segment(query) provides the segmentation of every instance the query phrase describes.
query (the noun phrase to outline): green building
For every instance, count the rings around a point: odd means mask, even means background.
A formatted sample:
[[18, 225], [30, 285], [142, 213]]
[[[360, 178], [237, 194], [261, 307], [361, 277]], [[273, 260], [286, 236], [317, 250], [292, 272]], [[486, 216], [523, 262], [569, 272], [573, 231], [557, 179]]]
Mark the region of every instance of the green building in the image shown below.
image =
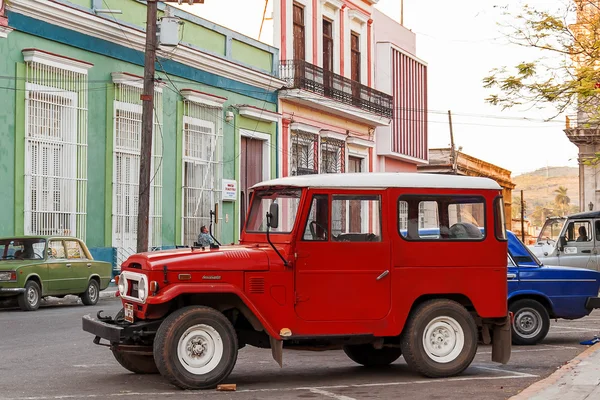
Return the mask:
[[[31, 234], [40, 235], [66, 234], [82, 238], [97, 258], [110, 259], [117, 265], [136, 250], [138, 193], [145, 28], [145, 3], [135, 0], [11, 0], [0, 12], [0, 202], [0, 236]], [[237, 241], [247, 203], [247, 189], [257, 181], [277, 176], [278, 135], [277, 89], [285, 84], [276, 77], [278, 50], [274, 48], [160, 2], [159, 16], [179, 17], [181, 22], [179, 46], [158, 49], [152, 164], [150, 239], [152, 249], [194, 244], [202, 225], [209, 226], [210, 210], [217, 210], [216, 237], [223, 244]]]

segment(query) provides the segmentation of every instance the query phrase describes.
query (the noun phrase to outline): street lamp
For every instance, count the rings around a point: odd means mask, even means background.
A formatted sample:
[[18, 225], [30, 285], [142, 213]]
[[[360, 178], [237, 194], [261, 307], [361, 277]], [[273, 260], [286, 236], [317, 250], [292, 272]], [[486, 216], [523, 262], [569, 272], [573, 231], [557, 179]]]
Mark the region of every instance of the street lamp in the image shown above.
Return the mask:
[[588, 205], [589, 210], [592, 211], [594, 206], [594, 205], [591, 201]]

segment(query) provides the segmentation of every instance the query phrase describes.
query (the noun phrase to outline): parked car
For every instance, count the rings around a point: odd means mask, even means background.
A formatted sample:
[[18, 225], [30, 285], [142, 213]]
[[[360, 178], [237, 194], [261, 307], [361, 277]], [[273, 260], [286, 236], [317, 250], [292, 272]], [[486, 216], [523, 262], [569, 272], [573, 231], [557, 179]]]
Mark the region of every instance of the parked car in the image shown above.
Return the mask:
[[507, 231], [508, 239], [508, 294], [509, 310], [514, 313], [514, 321], [512, 327], [512, 336], [513, 344], [526, 345], [532, 345], [538, 343], [546, 337], [550, 327], [550, 319], [577, 319], [589, 315], [592, 310], [600, 307], [600, 301], [598, 294], [600, 287], [600, 272], [582, 268], [555, 266], [545, 266], [518, 238], [513, 232]]
[[600, 211], [593, 211], [574, 214], [564, 217], [553, 217], [547, 219], [537, 239], [536, 244], [529, 247], [532, 251], [543, 263], [551, 265], [560, 265], [566, 267], [577, 267], [600, 271]]
[[85, 305], [95, 305], [98, 301], [100, 291], [106, 289], [111, 279], [112, 266], [110, 263], [94, 260], [84, 242], [76, 238], [70, 237], [25, 237], [16, 237], [0, 238], [0, 298], [16, 297], [21, 310], [32, 311], [38, 308], [43, 297], [50, 296], [63, 297], [70, 294], [79, 295]]

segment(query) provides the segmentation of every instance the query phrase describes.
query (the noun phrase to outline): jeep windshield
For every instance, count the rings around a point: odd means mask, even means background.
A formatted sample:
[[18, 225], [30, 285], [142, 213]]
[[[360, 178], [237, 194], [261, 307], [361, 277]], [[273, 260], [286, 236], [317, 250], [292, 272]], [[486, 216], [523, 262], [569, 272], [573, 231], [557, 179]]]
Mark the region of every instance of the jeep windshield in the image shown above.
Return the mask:
[[279, 188], [277, 189], [268, 189], [256, 190], [253, 196], [246, 227], [246, 232], [253, 233], [262, 233], [266, 232], [267, 226], [266, 214], [269, 210], [271, 204], [275, 202], [279, 205], [279, 223], [277, 228], [271, 229], [270, 233], [290, 233], [294, 226], [298, 211], [301, 194], [301, 189], [293, 188]]
[[551, 218], [547, 219], [538, 237], [538, 242], [550, 240], [556, 242], [566, 220], [566, 218]]
[[44, 251], [46, 243], [46, 239], [32, 238], [9, 238], [7, 239], [0, 239], [0, 260], [40, 260], [44, 258]]

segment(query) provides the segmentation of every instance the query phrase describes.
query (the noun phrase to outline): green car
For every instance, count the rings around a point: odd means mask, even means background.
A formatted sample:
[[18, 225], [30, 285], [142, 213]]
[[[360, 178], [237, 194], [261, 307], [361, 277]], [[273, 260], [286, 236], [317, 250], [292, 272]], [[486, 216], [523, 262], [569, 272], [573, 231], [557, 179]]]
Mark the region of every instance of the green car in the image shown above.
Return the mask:
[[16, 297], [21, 310], [32, 311], [38, 308], [43, 297], [50, 296], [63, 297], [70, 294], [80, 296], [84, 305], [95, 305], [98, 301], [100, 291], [106, 289], [111, 280], [112, 264], [94, 260], [83, 242], [77, 238], [69, 237], [25, 236], [21, 237], [0, 238], [0, 299], [10, 297]]

